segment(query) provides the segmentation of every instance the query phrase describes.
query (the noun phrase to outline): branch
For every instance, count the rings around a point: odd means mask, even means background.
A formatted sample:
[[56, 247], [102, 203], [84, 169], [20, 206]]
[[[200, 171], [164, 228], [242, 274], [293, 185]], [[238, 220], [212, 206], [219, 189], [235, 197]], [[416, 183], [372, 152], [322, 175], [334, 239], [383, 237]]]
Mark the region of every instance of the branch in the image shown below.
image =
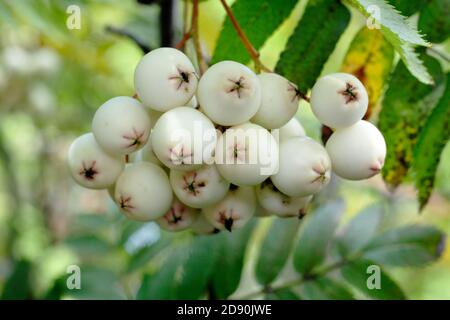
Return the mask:
[[251, 58], [255, 64], [255, 69], [262, 70], [267, 72], [271, 72], [271, 70], [262, 64], [259, 58], [259, 54], [257, 50], [253, 46], [247, 37], [234, 16], [230, 8], [227, 4], [225, 0], [220, 0], [230, 20], [240, 39], [245, 47]]
[[109, 25], [105, 27], [105, 31], [114, 34], [122, 36], [128, 38], [134, 42], [135, 42], [138, 47], [145, 53], [143, 54], [147, 53], [152, 50], [149, 46], [140, 39], [130, 32], [130, 31]]

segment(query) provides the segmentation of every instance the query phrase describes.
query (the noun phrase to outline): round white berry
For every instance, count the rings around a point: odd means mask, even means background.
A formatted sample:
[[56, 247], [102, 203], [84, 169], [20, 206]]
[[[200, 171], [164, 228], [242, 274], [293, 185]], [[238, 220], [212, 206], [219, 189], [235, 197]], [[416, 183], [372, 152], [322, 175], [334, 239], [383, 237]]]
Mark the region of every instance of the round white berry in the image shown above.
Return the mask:
[[123, 155], [131, 153], [141, 148], [147, 142], [150, 132], [150, 119], [144, 107], [135, 99], [129, 97], [121, 96], [109, 100], [99, 107], [94, 116], [92, 123], [92, 130], [96, 140], [105, 151], [114, 155]]
[[362, 119], [367, 110], [368, 104], [368, 96], [363, 84], [353, 75], [344, 73], [335, 73], [320, 78], [312, 88], [310, 101], [312, 110], [321, 123], [332, 128], [340, 128], [347, 127]]
[[300, 123], [299, 120], [294, 117], [288, 121], [285, 125], [278, 129], [275, 129], [271, 130], [271, 132], [277, 140], [280, 143], [289, 139], [289, 138], [296, 137], [302, 137], [307, 136], [303, 127]]
[[217, 134], [213, 124], [206, 116], [197, 110], [189, 107], [178, 107], [163, 114], [154, 126], [151, 136], [151, 140], [153, 151], [161, 162], [166, 166], [172, 169], [187, 171], [195, 169], [205, 163], [211, 163], [217, 139]]
[[143, 162], [138, 163], [129, 164], [118, 178], [115, 188], [115, 201], [123, 213], [129, 218], [134, 220], [143, 221], [151, 220], [159, 218], [167, 212], [171, 205], [173, 197], [168, 177], [163, 169], [154, 164]]
[[170, 208], [164, 215], [156, 220], [160, 227], [165, 230], [170, 231], [181, 231], [186, 229], [190, 227], [196, 220], [200, 214], [200, 211], [197, 209], [191, 208], [182, 203], [174, 197], [174, 199]]
[[223, 200], [212, 206], [203, 209], [203, 213], [208, 221], [219, 230], [225, 229], [229, 231], [243, 227], [250, 219], [254, 214], [256, 207], [256, 197], [253, 188], [249, 187], [238, 187], [232, 185], [229, 192]]
[[273, 184], [283, 193], [292, 197], [302, 197], [316, 193], [322, 189], [329, 182], [331, 165], [329, 157], [324, 147], [312, 139], [305, 137], [295, 137], [281, 143], [280, 148], [280, 158], [279, 169], [277, 173], [271, 177]]
[[219, 230], [212, 225], [206, 218], [203, 213], [198, 216], [198, 217], [191, 226], [192, 231], [196, 234], [202, 235], [206, 235], [210, 234], [217, 233]]
[[68, 165], [72, 176], [78, 184], [87, 188], [96, 189], [102, 189], [107, 188], [113, 185], [124, 168], [124, 161], [117, 157], [112, 156], [107, 153], [99, 146], [92, 133], [87, 133], [74, 140], [68, 151]]
[[245, 123], [256, 114], [261, 103], [261, 87], [257, 76], [247, 67], [239, 63], [231, 61], [222, 61], [210, 67], [204, 74], [200, 80], [197, 93], [197, 99], [204, 113], [214, 122], [221, 125], [230, 126]]
[[285, 78], [275, 73], [262, 73], [257, 76], [260, 81], [261, 87], [261, 104], [257, 112], [250, 121], [269, 129], [279, 128], [286, 124], [295, 114], [298, 108], [300, 95], [296, 85], [292, 83]]
[[141, 60], [137, 66], [135, 71], [134, 80], [135, 89], [139, 98], [145, 106], [158, 111], [166, 111], [176, 107], [186, 105], [196, 91], [198, 80], [194, 67], [189, 59], [185, 54], [178, 50], [173, 48], [158, 48], [146, 54]]
[[374, 125], [367, 121], [362, 120], [347, 128], [336, 130], [331, 136], [327, 142], [326, 147], [332, 163], [333, 171], [340, 177], [351, 180], [359, 180], [369, 178], [379, 173], [383, 167], [386, 154], [386, 144], [383, 135]]
[[215, 153], [215, 163], [221, 175], [231, 183], [242, 186], [249, 186], [258, 184], [277, 171], [278, 167], [278, 145], [274, 137], [265, 129], [257, 124], [247, 123], [242, 125], [232, 127], [226, 130], [225, 132], [218, 140]]
[[264, 208], [257, 202], [257, 206], [256, 207], [254, 216], [260, 218], [270, 217], [274, 214]]
[[170, 182], [176, 196], [185, 204], [194, 208], [201, 208], [213, 205], [224, 198], [229, 188], [230, 183], [221, 177], [215, 165], [205, 165], [198, 169], [191, 171], [170, 170]]
[[291, 197], [284, 194], [279, 191], [273, 184], [269, 178], [256, 188], [256, 194], [259, 204], [268, 212], [275, 214], [280, 217], [293, 217], [302, 218], [306, 213], [306, 207], [312, 199], [312, 196], [298, 197]]

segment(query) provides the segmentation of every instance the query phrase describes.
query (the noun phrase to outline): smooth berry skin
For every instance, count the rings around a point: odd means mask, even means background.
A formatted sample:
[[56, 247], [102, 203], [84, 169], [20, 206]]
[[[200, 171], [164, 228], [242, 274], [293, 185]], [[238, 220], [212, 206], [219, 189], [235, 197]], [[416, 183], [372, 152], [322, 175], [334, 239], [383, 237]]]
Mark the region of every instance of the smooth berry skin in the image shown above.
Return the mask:
[[139, 98], [146, 107], [162, 112], [167, 111], [173, 108], [185, 105], [189, 102], [195, 93], [197, 88], [198, 80], [196, 72], [192, 63], [186, 55], [177, 49], [163, 47], [151, 51], [145, 55], [137, 65], [134, 76], [134, 83], [136, 92]]
[[92, 133], [87, 133], [74, 140], [69, 148], [67, 160], [70, 173], [76, 182], [81, 186], [92, 189], [103, 189], [111, 187], [113, 185], [124, 168], [124, 163], [123, 159], [111, 155], [107, 153], [99, 146]]
[[312, 88], [310, 102], [312, 110], [315, 115], [321, 123], [329, 127], [337, 129], [350, 126], [362, 119], [368, 108], [368, 97], [366, 89], [359, 79], [350, 74], [342, 73], [336, 73], [327, 75], [319, 79]]
[[264, 183], [256, 187], [256, 194], [258, 201], [259, 205], [267, 212], [269, 212], [283, 218], [287, 218], [291, 217], [302, 218], [306, 213], [306, 208], [312, 199], [313, 196], [297, 197], [290, 197], [282, 193], [269, 181], [268, 183], [264, 182]]
[[300, 97], [296, 86], [285, 78], [275, 73], [262, 73], [257, 76], [261, 85], [261, 104], [256, 114], [252, 117], [251, 122], [259, 125], [267, 129], [274, 129], [279, 128], [286, 124], [295, 114], [298, 108]]
[[184, 204], [174, 197], [174, 199], [170, 208], [164, 215], [156, 220], [156, 221], [161, 228], [167, 231], [175, 232], [182, 231], [187, 229], [196, 221], [200, 214], [199, 210], [191, 208]]
[[305, 137], [295, 137], [281, 143], [280, 148], [280, 158], [279, 169], [277, 173], [271, 177], [273, 184], [283, 193], [291, 197], [303, 197], [317, 193], [325, 186], [329, 183], [330, 178], [331, 164], [330, 159], [324, 147], [312, 139]]
[[200, 168], [192, 171], [188, 171], [170, 170], [170, 181], [173, 191], [180, 201], [189, 206], [195, 208], [202, 208], [213, 205], [223, 199], [227, 193], [230, 185], [231, 184], [220, 175], [215, 165], [205, 165]]
[[279, 144], [282, 142], [294, 137], [305, 137], [306, 133], [304, 129], [299, 120], [294, 117], [291, 119], [284, 125], [278, 129], [272, 129], [271, 132], [272, 134], [278, 142]]
[[337, 175], [345, 179], [352, 180], [361, 180], [370, 178], [378, 174], [383, 167], [386, 155], [386, 143], [382, 134], [374, 125], [367, 121], [362, 120], [347, 128], [336, 130], [331, 136], [327, 142], [326, 149], [331, 159], [333, 170]]
[[168, 177], [162, 168], [153, 164], [144, 162], [128, 164], [125, 169], [119, 177], [115, 186], [115, 201], [122, 213], [131, 220], [144, 221], [154, 220], [162, 216], [168, 211], [172, 204], [173, 196]]
[[231, 232], [233, 230], [241, 228], [247, 223], [254, 214], [256, 209], [256, 197], [252, 187], [233, 187], [228, 193], [224, 199], [215, 205], [202, 209], [202, 211], [206, 219], [215, 227], [220, 230], [226, 229]]
[[228, 128], [223, 135], [219, 137], [216, 148], [215, 159], [217, 168], [222, 176], [233, 184], [240, 186], [253, 186], [260, 183], [277, 171], [279, 159], [278, 154], [278, 145], [274, 137], [264, 128], [258, 125], [249, 123]]
[[241, 124], [250, 120], [257, 112], [261, 103], [261, 86], [258, 78], [249, 68], [239, 63], [232, 61], [222, 61], [210, 67], [203, 75], [198, 85], [197, 98], [200, 106], [202, 110], [214, 123], [225, 126], [231, 126]]
[[213, 124], [204, 114], [190, 107], [178, 107], [163, 114], [156, 123], [152, 131], [151, 140], [153, 151], [159, 160], [166, 166], [171, 169], [186, 171], [194, 170], [204, 164], [212, 162], [214, 147], [217, 141], [217, 134]]
[[121, 96], [110, 99], [98, 108], [94, 116], [92, 123], [92, 131], [99, 145], [107, 152], [113, 155], [125, 155], [136, 151], [142, 148], [148, 140], [151, 125], [149, 117], [144, 107], [135, 99], [129, 97]]

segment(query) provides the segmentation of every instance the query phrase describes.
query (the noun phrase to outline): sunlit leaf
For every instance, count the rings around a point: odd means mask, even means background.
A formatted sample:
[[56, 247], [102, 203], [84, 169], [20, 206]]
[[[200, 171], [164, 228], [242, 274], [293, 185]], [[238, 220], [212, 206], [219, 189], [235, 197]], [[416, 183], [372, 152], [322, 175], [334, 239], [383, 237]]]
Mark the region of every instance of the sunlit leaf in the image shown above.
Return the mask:
[[426, 34], [428, 40], [434, 43], [440, 43], [448, 39], [450, 35], [450, 0], [430, 0], [424, 7], [421, 11], [420, 14], [418, 26], [421, 31]]

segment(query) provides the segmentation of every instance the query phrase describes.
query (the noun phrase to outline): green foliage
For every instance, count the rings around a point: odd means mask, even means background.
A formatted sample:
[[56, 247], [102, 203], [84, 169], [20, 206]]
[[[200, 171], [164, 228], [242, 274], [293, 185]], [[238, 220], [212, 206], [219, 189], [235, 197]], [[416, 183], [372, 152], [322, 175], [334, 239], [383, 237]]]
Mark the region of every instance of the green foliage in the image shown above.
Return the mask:
[[408, 16], [410, 16], [422, 9], [425, 4], [426, 4], [428, 0], [413, 0], [415, 1], [407, 0], [388, 0], [388, 3], [395, 7], [396, 10], [400, 11], [403, 15]]
[[300, 91], [305, 92], [312, 87], [320, 73], [325, 63], [332, 52], [338, 40], [348, 25], [350, 18], [350, 13], [339, 1], [319, 0], [314, 0], [308, 2], [302, 17], [290, 38], [285, 49], [282, 53], [276, 66], [275, 71], [283, 75], [298, 85]]
[[335, 229], [336, 229], [340, 218], [344, 210], [344, 203], [341, 201], [335, 201], [325, 205], [306, 217], [304, 222], [300, 230], [300, 234], [297, 247], [295, 248], [294, 255], [294, 265], [297, 271], [303, 274], [308, 274], [315, 267], [325, 260], [328, 245], [333, 237]]
[[288, 289], [282, 289], [284, 290], [279, 290], [275, 292], [267, 294], [266, 297], [266, 299], [271, 300], [300, 300], [300, 298], [297, 294], [292, 291]]
[[430, 0], [421, 11], [418, 24], [419, 28], [423, 33], [427, 35], [428, 40], [434, 43], [440, 43], [448, 39], [450, 35], [450, 0]]
[[373, 239], [364, 249], [363, 255], [366, 259], [371, 260], [380, 264], [395, 266], [421, 266], [429, 263], [440, 257], [443, 249], [442, 245], [444, 240], [442, 232], [433, 227], [417, 225], [410, 225], [401, 227], [384, 232]]
[[[231, 9], [239, 24], [255, 48], [259, 49], [269, 37], [288, 16], [295, 6], [298, 1], [294, 0], [273, 1], [267, 0], [238, 0], [232, 5]], [[228, 16], [225, 20], [222, 31], [217, 42], [213, 57], [212, 56], [212, 64], [222, 60], [233, 60], [246, 64], [250, 59], [248, 53], [236, 33]]]
[[385, 95], [383, 103], [383, 108], [379, 117], [379, 127], [383, 134], [387, 143], [387, 154], [383, 174], [385, 181], [396, 188], [404, 179], [413, 160], [413, 149], [426, 118], [434, 106], [435, 102], [428, 99], [434, 88], [439, 86], [445, 79], [442, 69], [438, 61], [431, 57], [423, 55], [424, 63], [430, 71], [436, 85], [431, 86], [421, 83], [411, 76], [402, 62], [398, 64], [391, 78], [388, 89]]
[[19, 300], [30, 299], [33, 297], [31, 279], [31, 272], [32, 266], [29, 261], [24, 260], [20, 260], [22, 261], [17, 261], [11, 274], [5, 283], [1, 297], [2, 300]]
[[[429, 43], [418, 33], [416, 29], [407, 22], [404, 17], [397, 12], [394, 8], [383, 0], [349, 0], [349, 3], [359, 10], [364, 16], [369, 17], [375, 22], [379, 23], [381, 27], [381, 31], [386, 38], [400, 55], [402, 60], [411, 74], [415, 76], [420, 81], [426, 84], [432, 84], [432, 78], [415, 52], [414, 53], [413, 45], [429, 46]], [[372, 12], [375, 5], [380, 11], [378, 15]]]
[[304, 285], [302, 289], [302, 297], [306, 300], [352, 300], [353, 296], [351, 292], [343, 285], [337, 281], [329, 277], [320, 277], [311, 281], [307, 281]]
[[443, 95], [429, 117], [427, 118], [414, 150], [413, 167], [415, 174], [414, 178], [416, 187], [419, 191], [418, 196], [421, 209], [426, 204], [431, 194], [433, 188], [436, 172], [442, 151], [450, 138], [450, 74], [447, 73], [446, 88]]
[[263, 242], [262, 245], [256, 267], [255, 274], [257, 279], [260, 284], [265, 285], [271, 283], [276, 277], [285, 265], [292, 248], [300, 223], [298, 220], [292, 221], [292, 219], [275, 219], [271, 225]]
[[379, 278], [380, 289], [375, 288], [369, 289], [367, 282], [369, 275], [373, 273], [368, 271], [369, 266], [377, 265], [370, 261], [358, 260], [359, 261], [352, 262], [344, 266], [341, 270], [341, 274], [346, 281], [367, 297], [375, 299], [398, 300], [404, 300], [406, 297], [402, 290], [391, 278], [384, 270], [380, 268], [380, 280]]

